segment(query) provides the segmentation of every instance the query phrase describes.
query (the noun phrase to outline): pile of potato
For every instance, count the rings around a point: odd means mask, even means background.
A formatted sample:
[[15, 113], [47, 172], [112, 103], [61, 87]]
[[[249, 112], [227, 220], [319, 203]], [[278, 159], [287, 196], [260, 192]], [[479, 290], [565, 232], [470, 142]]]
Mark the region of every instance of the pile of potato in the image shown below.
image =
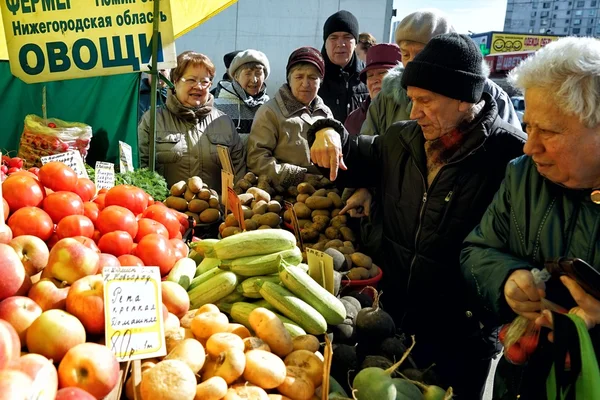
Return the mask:
[[[281, 219], [280, 214], [282, 210], [282, 206], [280, 202], [276, 200], [272, 200], [270, 194], [264, 190], [257, 187], [250, 187], [246, 193], [238, 195], [244, 213], [245, 227], [247, 231], [262, 229], [271, 229], [280, 227]], [[225, 220], [219, 227], [219, 232], [223, 238], [242, 232], [238, 222], [235, 218], [233, 214], [228, 214]]]
[[[255, 187], [263, 190], [269, 194], [272, 200], [275, 200], [283, 204], [284, 200], [294, 204], [299, 193], [296, 185], [288, 187], [287, 188], [280, 185], [274, 185], [271, 178], [267, 175], [263, 175], [257, 176], [251, 172], [248, 172], [244, 177], [234, 185], [235, 192], [239, 195], [247, 193], [250, 188]], [[316, 189], [329, 188], [333, 186], [332, 182], [325, 177], [319, 178], [312, 176], [306, 182]]]
[[221, 217], [219, 198], [217, 192], [203, 183], [201, 178], [197, 176], [193, 176], [186, 181], [180, 181], [174, 184], [170, 189], [170, 195], [164, 202], [167, 207], [183, 212], [189, 216], [192, 216], [197, 223], [209, 224], [218, 221]]

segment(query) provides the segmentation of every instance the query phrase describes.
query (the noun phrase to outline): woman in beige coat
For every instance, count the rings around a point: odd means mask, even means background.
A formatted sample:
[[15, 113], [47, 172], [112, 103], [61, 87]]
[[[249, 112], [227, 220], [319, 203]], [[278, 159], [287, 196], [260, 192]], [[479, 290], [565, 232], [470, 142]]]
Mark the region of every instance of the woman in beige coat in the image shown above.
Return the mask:
[[310, 161], [310, 152], [306, 136], [308, 129], [318, 120], [324, 118], [333, 118], [331, 111], [317, 94], [323, 78], [325, 69], [323, 58], [318, 50], [311, 47], [303, 47], [296, 50], [290, 55], [286, 69], [287, 83], [283, 84], [273, 98], [259, 108], [255, 116], [248, 141], [247, 165], [249, 170], [258, 175], [269, 175], [276, 185], [287, 187], [304, 181], [308, 174], [320, 174]]
[[[178, 55], [178, 66], [170, 72], [175, 88], [168, 91], [166, 105], [157, 109], [156, 118], [156, 170], [165, 177], [169, 186], [181, 180], [186, 180], [192, 176], [199, 176], [211, 189], [221, 192], [221, 165], [217, 151], [217, 145], [228, 146], [237, 182], [245, 173], [245, 150], [231, 119], [213, 105], [214, 97], [209, 92], [216, 69], [209, 58], [199, 53], [188, 51]], [[143, 117], [138, 127], [138, 134], [140, 161], [141, 167], [147, 167], [149, 162], [150, 115], [148, 111]]]

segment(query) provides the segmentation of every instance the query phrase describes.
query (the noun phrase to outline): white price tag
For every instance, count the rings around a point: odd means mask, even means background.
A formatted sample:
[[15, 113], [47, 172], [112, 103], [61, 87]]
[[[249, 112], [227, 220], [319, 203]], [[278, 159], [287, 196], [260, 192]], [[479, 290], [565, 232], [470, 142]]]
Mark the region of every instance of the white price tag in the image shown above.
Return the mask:
[[132, 147], [128, 144], [119, 140], [120, 167], [120, 173], [128, 172], [132, 172], [134, 170], [132, 154]]
[[76, 173], [78, 177], [82, 177], [90, 179], [85, 168], [85, 165], [80, 153], [76, 150], [71, 150], [66, 152], [42, 157], [40, 158], [42, 165], [55, 161], [61, 162], [72, 168]]
[[95, 167], [95, 184], [97, 189], [110, 189], [115, 186], [115, 178], [114, 165], [113, 163], [103, 162], [97, 161]]

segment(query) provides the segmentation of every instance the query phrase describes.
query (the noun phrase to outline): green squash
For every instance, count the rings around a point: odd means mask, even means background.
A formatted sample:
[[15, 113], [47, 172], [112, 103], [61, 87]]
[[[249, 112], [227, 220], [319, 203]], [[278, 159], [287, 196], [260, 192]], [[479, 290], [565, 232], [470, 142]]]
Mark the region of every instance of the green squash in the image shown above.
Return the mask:
[[392, 379], [393, 384], [396, 389], [396, 400], [423, 400], [423, 395], [417, 386], [407, 380], [398, 378]]

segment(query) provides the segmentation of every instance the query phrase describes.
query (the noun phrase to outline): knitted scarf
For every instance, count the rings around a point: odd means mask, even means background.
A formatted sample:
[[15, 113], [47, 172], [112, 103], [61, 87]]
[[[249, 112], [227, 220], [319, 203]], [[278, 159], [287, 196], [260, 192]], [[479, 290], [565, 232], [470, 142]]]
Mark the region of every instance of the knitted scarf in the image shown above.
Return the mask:
[[206, 117], [213, 109], [214, 98], [212, 94], [209, 94], [207, 102], [203, 105], [196, 108], [188, 107], [183, 105], [172, 90], [169, 89], [167, 99], [166, 106], [169, 111], [185, 121], [196, 123]]

